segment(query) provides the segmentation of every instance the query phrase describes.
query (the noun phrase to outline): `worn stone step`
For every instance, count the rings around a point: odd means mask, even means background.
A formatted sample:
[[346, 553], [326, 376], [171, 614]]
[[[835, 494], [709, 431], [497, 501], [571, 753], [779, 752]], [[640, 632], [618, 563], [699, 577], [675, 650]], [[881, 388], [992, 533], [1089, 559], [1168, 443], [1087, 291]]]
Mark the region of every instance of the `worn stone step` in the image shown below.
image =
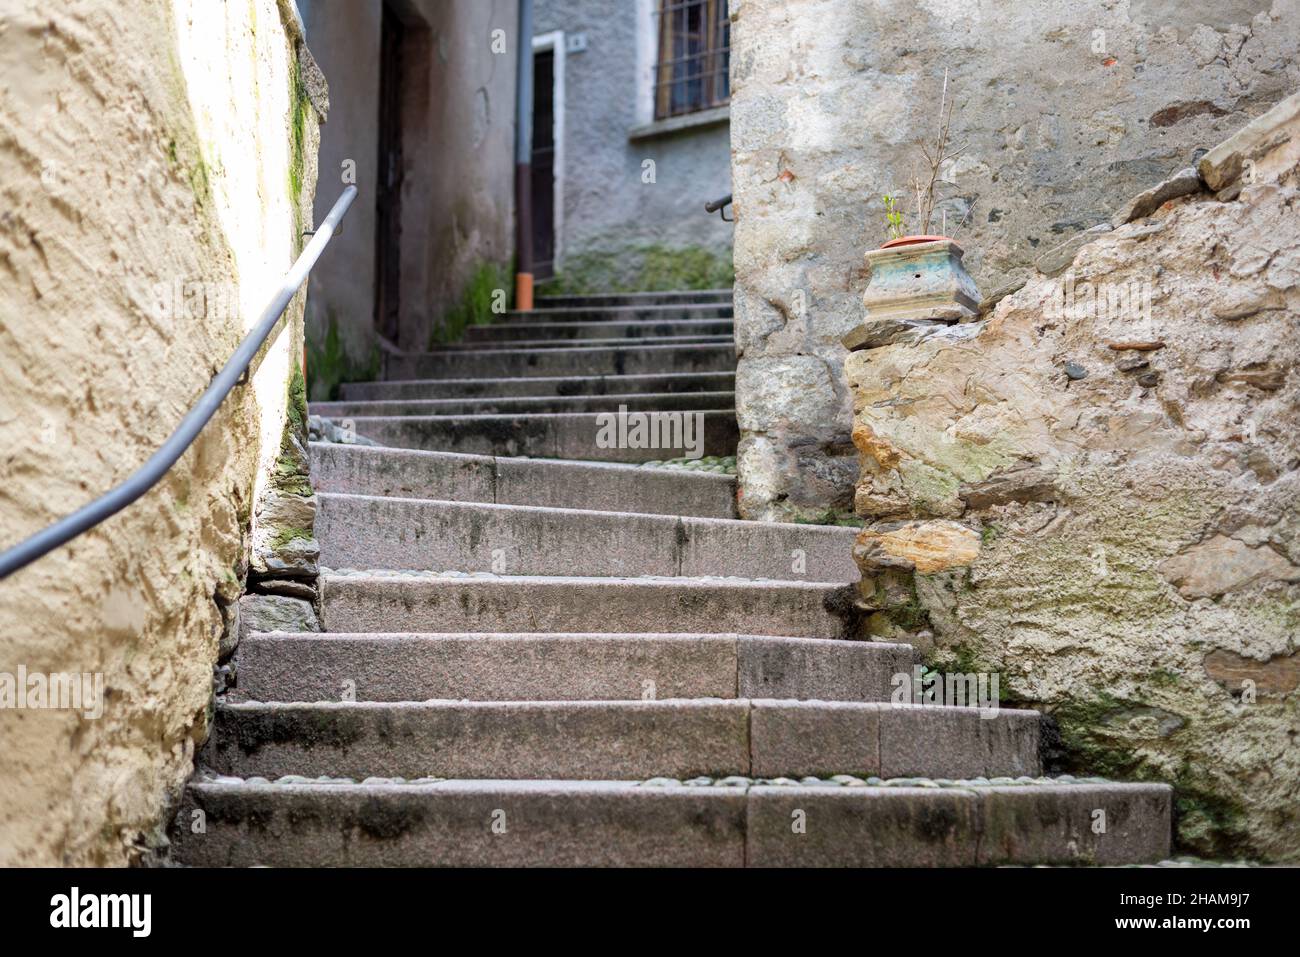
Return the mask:
[[615, 347], [584, 347], [544, 349], [490, 349], [454, 352], [390, 354], [386, 356], [386, 379], [555, 376], [566, 375], [616, 375], [685, 372], [733, 372], [736, 362], [735, 347], [729, 344], [666, 345], [627, 345]]
[[502, 322], [594, 322], [667, 321], [710, 318], [732, 318], [733, 305], [730, 299], [706, 302], [630, 303], [607, 305], [582, 304], [575, 306], [545, 307], [526, 312], [510, 311], [502, 314]]
[[321, 493], [318, 498], [315, 532], [323, 565], [335, 568], [478, 572], [512, 575], [736, 577], [754, 579], [856, 583], [860, 575], [852, 554], [858, 529], [851, 528], [494, 504]]
[[663, 305], [687, 303], [732, 303], [733, 290], [729, 288], [708, 290], [693, 290], [612, 294], [558, 295], [544, 295], [535, 297], [535, 304], [540, 310], [561, 308], [645, 305]]
[[380, 400], [360, 401], [314, 402], [309, 405], [311, 413], [339, 420], [356, 417], [592, 412], [618, 412], [621, 405], [629, 411], [693, 411], [734, 407], [735, 392], [688, 392], [673, 393], [587, 396], [547, 396]]
[[[687, 334], [648, 338], [637, 338], [622, 336], [575, 339], [571, 337], [499, 340], [487, 341], [475, 340], [439, 345], [428, 354], [457, 354], [467, 352], [477, 352], [487, 349], [529, 349], [610, 348], [657, 346], [714, 345], [734, 345], [734, 338], [730, 330], [723, 333]], [[605, 328], [604, 324], [593, 324], [598, 331]]]
[[643, 375], [606, 375], [511, 378], [434, 379], [346, 383], [340, 386], [340, 399], [348, 401], [454, 398], [471, 397], [609, 395], [613, 394], [703, 392], [734, 391], [735, 371], [708, 373], [666, 373]]
[[648, 701], [408, 702], [224, 703], [217, 706], [203, 763], [220, 774], [274, 778], [284, 775], [439, 777], [609, 779], [746, 775], [761, 777], [796, 777], [844, 773], [862, 776], [951, 778], [1038, 775], [1039, 716], [1036, 712], [872, 703], [680, 699]]
[[[193, 867], [494, 866], [581, 866], [738, 867], [744, 864], [745, 793], [742, 789], [704, 788], [651, 789], [628, 782], [537, 781], [448, 781], [426, 785], [321, 785], [190, 783], [171, 833], [173, 860]], [[206, 827], [196, 835], [189, 822], [202, 818]]]
[[[1165, 784], [1029, 784], [1007, 787], [969, 785], [954, 788], [751, 786], [656, 787], [637, 782], [591, 781], [452, 780], [426, 783], [317, 784], [261, 783], [199, 780], [188, 786], [171, 834], [173, 859], [188, 866], [360, 866], [457, 867], [506, 866], [774, 867], [778, 866], [901, 867], [1020, 865], [1128, 865], [1158, 862], [1170, 854], [1172, 791]], [[1108, 825], [1100, 834], [1093, 826], [1096, 811], [1103, 810]], [[197, 818], [206, 823], [200, 834], [191, 825]], [[801, 815], [803, 828], [791, 827]]]
[[443, 699], [491, 701], [574, 701], [752, 697], [884, 702], [890, 698], [895, 674], [910, 674], [916, 657], [911, 646], [887, 643], [719, 634], [448, 634], [309, 634], [252, 634], [240, 643], [235, 660], [239, 686], [227, 695], [233, 701], [339, 701], [348, 693], [356, 700], [392, 702]]
[[356, 573], [322, 575], [322, 619], [326, 631], [344, 633], [420, 632], [424, 633], [497, 632], [707, 633], [730, 632], [776, 636], [856, 639], [863, 636], [863, 611], [856, 605], [858, 586], [825, 583], [666, 578], [661, 579], [593, 578], [549, 576], [489, 576]]
[[717, 518], [736, 518], [734, 476], [621, 464], [482, 456], [377, 447], [312, 443], [311, 475], [313, 486], [320, 492], [524, 505]]
[[[733, 409], [635, 414], [658, 416], [652, 420], [660, 436], [669, 429], [667, 443], [676, 443], [675, 447], [626, 448], [601, 447], [602, 431], [610, 420], [607, 413], [558, 413], [404, 417], [353, 417], [356, 432], [384, 446], [486, 455], [521, 456], [632, 463], [687, 457], [686, 429], [689, 423], [691, 443], [702, 456], [727, 456], [735, 453], [738, 441], [738, 427]], [[603, 434], [611, 437], [610, 445], [618, 441], [607, 428]]]
[[[1126, 865], [1157, 862], [1169, 856], [1172, 828], [1172, 789], [1160, 784], [1075, 783], [943, 788], [754, 786], [749, 789], [747, 807], [747, 865], [759, 867], [958, 867], [1006, 865]], [[800, 834], [790, 826], [797, 817], [807, 824]], [[1098, 812], [1104, 814], [1105, 831], [1097, 832]]]
[[692, 319], [671, 321], [594, 322], [509, 322], [472, 326], [466, 329], [464, 339], [465, 343], [479, 343], [526, 340], [573, 340], [610, 339], [657, 340], [670, 337], [693, 336], [733, 336], [735, 323], [730, 319]]

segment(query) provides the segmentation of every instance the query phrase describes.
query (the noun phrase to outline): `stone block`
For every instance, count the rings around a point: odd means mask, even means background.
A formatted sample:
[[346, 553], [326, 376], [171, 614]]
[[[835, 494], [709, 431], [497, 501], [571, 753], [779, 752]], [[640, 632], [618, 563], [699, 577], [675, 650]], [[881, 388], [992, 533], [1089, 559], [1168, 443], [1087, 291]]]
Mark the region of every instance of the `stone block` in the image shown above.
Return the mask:
[[238, 607], [238, 627], [241, 640], [253, 633], [288, 632], [295, 633], [320, 631], [321, 627], [312, 603], [298, 598], [279, 595], [248, 594], [239, 600]]
[[1171, 847], [1173, 790], [1166, 784], [1114, 784], [1094, 785], [1066, 784], [983, 788], [979, 790], [981, 832], [977, 861], [978, 865], [1035, 864], [1122, 866], [1167, 859]]
[[1039, 714], [1032, 711], [1000, 709], [993, 713], [970, 707], [949, 707], [933, 705], [893, 705], [882, 710], [879, 721], [880, 737], [880, 777], [936, 777], [958, 779], [964, 778], [1035, 775], [1040, 773], [1039, 744]]
[[363, 779], [368, 776], [399, 777], [489, 778], [642, 780], [658, 776], [677, 778], [744, 773], [749, 765], [748, 702], [705, 700], [640, 702], [457, 702], [401, 703], [227, 704], [216, 709], [210, 755], [215, 772], [240, 776], [329, 775]]
[[750, 718], [752, 758], [752, 774], [756, 777], [781, 777], [824, 776], [846, 773], [863, 777], [879, 773], [879, 724], [882, 706], [824, 702], [801, 702], [755, 700]]
[[960, 789], [788, 787], [761, 786], [750, 789], [746, 856], [749, 867], [967, 867], [975, 865], [979, 823], [978, 797]]
[[1200, 176], [1211, 190], [1222, 191], [1237, 182], [1250, 165], [1252, 182], [1262, 183], [1274, 180], [1300, 162], [1300, 91], [1285, 98], [1202, 156], [1197, 167]]

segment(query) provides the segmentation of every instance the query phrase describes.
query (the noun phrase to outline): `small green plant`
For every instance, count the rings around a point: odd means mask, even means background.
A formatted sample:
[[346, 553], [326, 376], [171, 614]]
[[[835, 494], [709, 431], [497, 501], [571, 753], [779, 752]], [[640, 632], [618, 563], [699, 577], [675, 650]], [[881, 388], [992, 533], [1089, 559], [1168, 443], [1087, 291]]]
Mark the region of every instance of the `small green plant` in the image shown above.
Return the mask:
[[[918, 141], [917, 148], [924, 170], [923, 174], [912, 173], [908, 188], [913, 195], [915, 204], [914, 214], [918, 234], [929, 234], [937, 215], [941, 231], [947, 235], [947, 210], [941, 208], [939, 186], [941, 182], [950, 183], [952, 163], [964, 152], [964, 147], [954, 147], [951, 140], [951, 124], [954, 107], [953, 100], [949, 97], [948, 74], [945, 70], [937, 118], [937, 130], [932, 142]], [[905, 235], [904, 214], [900, 208], [898, 197], [891, 193], [883, 196], [886, 212], [888, 240], [898, 239]], [[966, 225], [965, 216], [959, 225]]]
[[891, 194], [885, 194], [882, 198], [886, 211], [887, 235], [890, 240], [902, 238], [904, 234], [904, 214], [899, 210], [897, 197]]
[[463, 287], [460, 300], [444, 313], [440, 324], [430, 330], [429, 341], [430, 348], [443, 344], [462, 341], [465, 330], [470, 326], [490, 324], [498, 314], [496, 308], [511, 309], [513, 296], [513, 266], [484, 261], [477, 266]]

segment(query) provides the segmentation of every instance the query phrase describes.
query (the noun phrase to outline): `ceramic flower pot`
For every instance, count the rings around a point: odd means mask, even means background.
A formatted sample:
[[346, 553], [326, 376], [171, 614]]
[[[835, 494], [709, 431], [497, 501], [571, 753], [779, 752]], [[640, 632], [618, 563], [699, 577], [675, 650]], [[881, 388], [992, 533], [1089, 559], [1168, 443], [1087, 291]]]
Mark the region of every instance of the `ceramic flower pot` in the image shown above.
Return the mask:
[[939, 236], [909, 236], [893, 240], [864, 255], [871, 277], [863, 298], [866, 311], [863, 322], [841, 340], [849, 350], [871, 348], [920, 336], [935, 327], [970, 321], [977, 317], [981, 293], [962, 265], [963, 250], [954, 240]]
[[928, 242], [947, 241], [951, 241], [948, 237], [940, 235], [909, 235], [889, 240], [881, 245], [880, 249], [887, 249], [915, 245]]

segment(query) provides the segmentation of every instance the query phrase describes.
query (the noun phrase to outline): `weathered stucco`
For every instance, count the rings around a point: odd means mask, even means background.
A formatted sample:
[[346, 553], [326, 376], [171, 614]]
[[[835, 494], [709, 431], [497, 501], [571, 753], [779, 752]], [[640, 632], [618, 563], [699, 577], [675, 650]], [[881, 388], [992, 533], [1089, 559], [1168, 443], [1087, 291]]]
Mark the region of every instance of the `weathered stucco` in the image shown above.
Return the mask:
[[[201, 0], [74, 0], [56, 5], [19, 0], [0, 11], [0, 270], [0, 544], [13, 544], [122, 481], [162, 443], [253, 323], [300, 249], [314, 187], [318, 117], [298, 76], [295, 20], [285, 1], [214, 4]], [[68, 710], [0, 709], [0, 864], [127, 864], [158, 845], [168, 805], [192, 769], [194, 748], [206, 736], [214, 663], [244, 578], [255, 504], [274, 471], [283, 433], [290, 376], [302, 347], [301, 295], [246, 386], [239, 386], [161, 486], [96, 529], [0, 583], [0, 673], [103, 673], [103, 716], [88, 718]], [[220, 284], [214, 298], [166, 302], [173, 289], [193, 290], [195, 283]]]
[[1289, 152], [1291, 171], [1272, 183], [1266, 156], [1215, 198], [1208, 190], [1179, 198], [1084, 245], [1068, 270], [1054, 277], [1037, 274], [980, 322], [954, 326], [920, 341], [852, 352], [845, 365], [854, 396], [854, 439], [863, 456], [856, 511], [868, 522], [856, 552], [876, 608], [873, 631], [914, 641], [935, 665], [1000, 672], [1012, 698], [1045, 709], [1060, 725], [1059, 762], [1094, 773], [1169, 781], [1177, 786], [1179, 838], [1185, 848], [1209, 855], [1300, 861], [1300, 657], [1300, 175], [1296, 170], [1300, 98], [1292, 98], [1287, 127], [1266, 137]]
[[1295, 0], [1125, 0], [1103, 4], [928, 0], [733, 0], [732, 113], [737, 339], [741, 355], [736, 394], [742, 431], [738, 463], [741, 513], [754, 518], [786, 517], [849, 509], [857, 463], [850, 441], [850, 404], [839, 339], [857, 323], [868, 276], [861, 256], [887, 236], [881, 194], [904, 193], [919, 161], [915, 143], [933, 134], [945, 69], [956, 102], [953, 137], [964, 149], [940, 185], [950, 233], [964, 246], [966, 266], [986, 296], [1089, 228], [1108, 221], [1121, 203], [1193, 161], [1195, 151], [1212, 145], [1300, 85], [1300, 3]]

